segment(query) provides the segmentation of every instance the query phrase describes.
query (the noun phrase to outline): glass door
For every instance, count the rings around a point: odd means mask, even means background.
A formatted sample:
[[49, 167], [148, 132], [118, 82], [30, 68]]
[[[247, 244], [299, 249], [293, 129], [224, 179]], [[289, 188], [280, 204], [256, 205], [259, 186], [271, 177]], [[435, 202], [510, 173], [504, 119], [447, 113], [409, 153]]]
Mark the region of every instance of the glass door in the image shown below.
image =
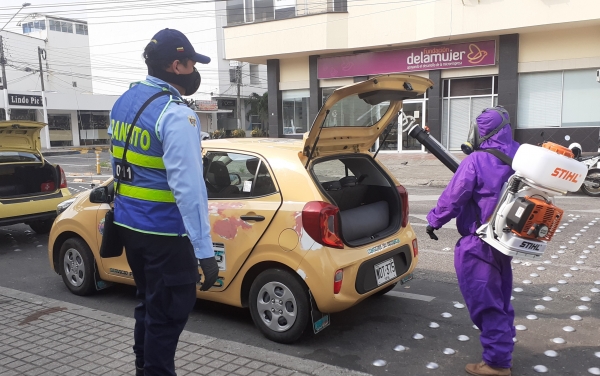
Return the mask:
[[405, 101], [401, 110], [399, 122], [402, 131], [400, 135], [400, 151], [422, 151], [422, 145], [415, 139], [408, 135], [408, 131], [416, 124], [423, 126], [426, 125], [425, 112], [425, 100], [421, 100], [417, 102], [411, 102]]

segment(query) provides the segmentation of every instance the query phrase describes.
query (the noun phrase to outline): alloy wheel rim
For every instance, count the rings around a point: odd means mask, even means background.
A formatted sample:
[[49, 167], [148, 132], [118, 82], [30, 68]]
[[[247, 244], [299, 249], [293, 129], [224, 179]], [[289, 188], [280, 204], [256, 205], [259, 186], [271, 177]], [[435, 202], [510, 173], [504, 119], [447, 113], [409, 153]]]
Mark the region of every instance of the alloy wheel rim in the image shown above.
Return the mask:
[[64, 268], [64, 272], [70, 284], [76, 287], [82, 286], [85, 278], [85, 273], [84, 262], [82, 256], [79, 251], [73, 248], [70, 248], [66, 251], [63, 262]]
[[279, 282], [268, 282], [259, 291], [257, 299], [257, 309], [263, 323], [271, 330], [277, 332], [284, 332], [290, 329], [294, 324], [297, 318], [297, 305], [296, 300], [291, 290], [286, 286]]

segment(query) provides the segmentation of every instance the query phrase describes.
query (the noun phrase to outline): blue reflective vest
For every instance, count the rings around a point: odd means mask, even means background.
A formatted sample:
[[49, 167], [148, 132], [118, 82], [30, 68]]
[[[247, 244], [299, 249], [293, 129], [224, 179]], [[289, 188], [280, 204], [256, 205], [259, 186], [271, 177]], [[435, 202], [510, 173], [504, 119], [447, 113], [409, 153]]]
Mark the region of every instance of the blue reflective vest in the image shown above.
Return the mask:
[[[163, 155], [162, 143], [158, 134], [158, 124], [163, 114], [169, 105], [175, 105], [183, 103], [182, 99], [174, 95], [166, 95], [156, 99], [148, 105], [139, 118], [133, 130], [125, 160], [131, 167], [132, 174], [131, 179], [121, 180], [115, 198], [115, 224], [144, 233], [171, 236], [180, 236], [187, 235], [183, 220], [167, 181], [167, 173], [162, 159]], [[121, 162], [128, 132], [132, 122], [139, 109], [151, 96], [164, 89], [148, 81], [144, 81], [132, 87], [117, 100], [112, 109], [110, 118], [111, 136], [111, 160], [115, 182], [118, 180], [115, 163]]]

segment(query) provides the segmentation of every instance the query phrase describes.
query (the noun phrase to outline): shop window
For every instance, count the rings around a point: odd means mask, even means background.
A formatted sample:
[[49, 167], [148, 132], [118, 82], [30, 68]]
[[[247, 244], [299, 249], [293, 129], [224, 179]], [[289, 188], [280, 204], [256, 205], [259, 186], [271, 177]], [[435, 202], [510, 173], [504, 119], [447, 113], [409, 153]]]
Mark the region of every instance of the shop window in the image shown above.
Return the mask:
[[305, 90], [291, 90], [282, 92], [283, 102], [282, 110], [283, 118], [283, 134], [299, 134], [307, 132], [309, 129], [308, 116], [309, 104], [308, 106], [309, 98], [309, 89]]
[[12, 120], [23, 120], [36, 121], [36, 110], [20, 109], [11, 109], [10, 114], [11, 121]]
[[80, 139], [81, 145], [101, 145], [109, 143], [108, 128], [110, 119], [109, 118], [109, 111], [78, 111], [78, 115]]
[[600, 85], [596, 80], [596, 69], [590, 69], [588, 70], [583, 70], [565, 71], [563, 77], [562, 121], [560, 126], [565, 127], [600, 126]]
[[48, 114], [48, 121], [50, 141], [50, 146], [72, 146], [73, 135], [71, 129], [71, 118], [70, 114]]
[[449, 85], [450, 97], [469, 96], [485, 95], [489, 95], [493, 94], [493, 78], [489, 76], [487, 77], [480, 77], [460, 79], [452, 79]]
[[541, 73], [521, 74], [519, 78], [519, 87], [518, 110], [519, 128], [559, 127], [561, 123], [562, 79], [562, 72], [543, 72]]

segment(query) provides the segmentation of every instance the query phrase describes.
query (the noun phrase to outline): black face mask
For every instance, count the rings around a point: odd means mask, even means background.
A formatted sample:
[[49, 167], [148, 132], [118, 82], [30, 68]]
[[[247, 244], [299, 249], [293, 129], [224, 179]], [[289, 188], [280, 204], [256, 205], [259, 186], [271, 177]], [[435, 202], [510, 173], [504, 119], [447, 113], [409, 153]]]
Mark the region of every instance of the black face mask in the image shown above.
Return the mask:
[[194, 71], [189, 74], [177, 74], [170, 72], [165, 71], [161, 69], [157, 68], [152, 69], [151, 75], [171, 84], [174, 84], [183, 87], [185, 91], [182, 95], [189, 96], [193, 94], [197, 91], [199, 87], [201, 82], [201, 78], [200, 74], [194, 66]]

